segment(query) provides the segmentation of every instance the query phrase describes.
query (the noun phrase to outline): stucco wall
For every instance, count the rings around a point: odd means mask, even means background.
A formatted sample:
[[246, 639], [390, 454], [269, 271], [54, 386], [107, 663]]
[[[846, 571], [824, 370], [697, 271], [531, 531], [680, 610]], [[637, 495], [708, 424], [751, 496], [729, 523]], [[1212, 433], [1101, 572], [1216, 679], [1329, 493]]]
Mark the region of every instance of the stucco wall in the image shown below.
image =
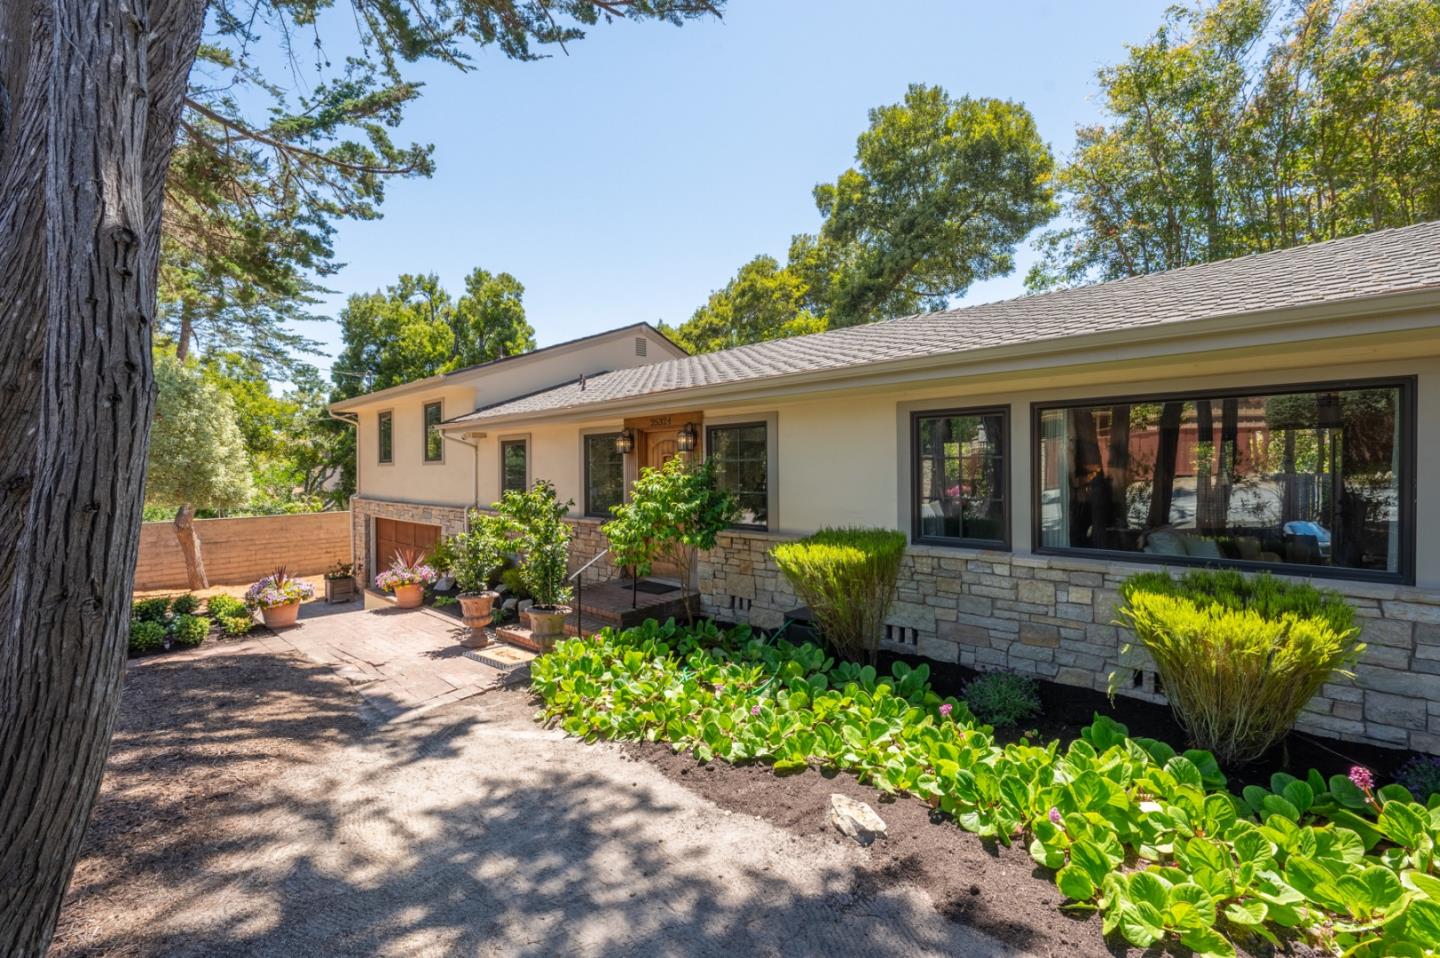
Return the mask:
[[[208, 578], [213, 585], [248, 583], [268, 574], [281, 564], [296, 575], [321, 574], [335, 563], [350, 559], [350, 515], [347, 511], [290, 515], [195, 520], [195, 530], [202, 544], [202, 555]], [[135, 590], [184, 589], [188, 585], [183, 557], [171, 522], [149, 522], [142, 526], [134, 586]]]

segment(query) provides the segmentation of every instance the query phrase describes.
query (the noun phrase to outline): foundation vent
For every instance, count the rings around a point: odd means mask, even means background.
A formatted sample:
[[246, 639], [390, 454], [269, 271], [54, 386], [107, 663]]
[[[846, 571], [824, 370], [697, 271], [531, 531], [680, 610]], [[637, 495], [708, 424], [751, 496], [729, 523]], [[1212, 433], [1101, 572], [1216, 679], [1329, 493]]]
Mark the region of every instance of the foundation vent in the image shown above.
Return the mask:
[[729, 596], [729, 607], [732, 612], [749, 612], [752, 605], [752, 599], [744, 597], [736, 596]]
[[885, 640], [890, 643], [899, 645], [914, 646], [918, 645], [918, 628], [890, 624], [886, 624]]

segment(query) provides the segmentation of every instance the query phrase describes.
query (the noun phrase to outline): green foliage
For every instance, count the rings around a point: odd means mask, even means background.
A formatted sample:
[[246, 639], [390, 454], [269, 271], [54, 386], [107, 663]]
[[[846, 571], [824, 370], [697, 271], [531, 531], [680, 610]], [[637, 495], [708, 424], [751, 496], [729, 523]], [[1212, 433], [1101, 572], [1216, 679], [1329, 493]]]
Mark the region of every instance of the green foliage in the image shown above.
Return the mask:
[[1440, 218], [1440, 130], [1432, 120], [1440, 111], [1434, 64], [1440, 60], [1440, 7], [1431, 0], [1333, 0], [1289, 5], [1273, 0], [1231, 0], [1172, 8], [1150, 41], [1129, 47], [1125, 61], [1100, 69], [1099, 80], [1108, 123], [1078, 128], [1076, 146], [1059, 176], [1067, 225], [1041, 237], [1042, 260], [1027, 278], [1033, 288], [1137, 275]]
[[513, 544], [518, 547], [520, 574], [525, 588], [541, 608], [556, 608], [569, 600], [572, 591], [566, 582], [571, 528], [564, 520], [574, 501], [559, 502], [554, 484], [544, 479], [536, 481], [532, 488], [524, 492], [507, 490], [495, 507], [508, 530], [514, 534]]
[[250, 615], [244, 614], [224, 616], [218, 620], [223, 630], [227, 636], [236, 637], [248, 634], [255, 626], [255, 621]]
[[874, 660], [887, 617], [894, 600], [898, 575], [906, 546], [906, 537], [897, 531], [882, 529], [824, 529], [803, 539], [774, 546], [770, 554], [800, 599], [808, 606], [821, 632], [845, 657]]
[[1040, 714], [1041, 706], [1037, 683], [1032, 677], [1006, 672], [991, 672], [977, 677], [965, 686], [964, 699], [972, 714], [981, 721], [996, 728], [1010, 728]]
[[174, 641], [181, 646], [192, 647], [197, 646], [202, 643], [209, 633], [209, 622], [204, 618], [187, 614], [176, 615], [171, 625], [171, 635]]
[[432, 557], [432, 561], [448, 571], [454, 577], [460, 593], [479, 593], [489, 588], [492, 581], [503, 565], [510, 546], [506, 533], [506, 522], [501, 517], [472, 510], [470, 514], [468, 531], [447, 538]]
[[171, 598], [164, 596], [136, 601], [132, 603], [131, 618], [134, 620], [164, 623], [168, 616], [171, 606]]
[[174, 597], [170, 605], [170, 610], [177, 615], [190, 615], [195, 613], [199, 606], [199, 599], [192, 593], [186, 593]]
[[250, 465], [237, 423], [235, 406], [231, 397], [206, 379], [197, 368], [163, 352], [155, 355], [156, 403], [148, 450], [145, 502], [175, 508], [185, 505], [216, 508], [244, 505], [251, 493]]
[[1324, 683], [1351, 666], [1364, 648], [1350, 610], [1337, 595], [1323, 593], [1307, 585], [1287, 583], [1267, 575], [1248, 580], [1233, 572], [1194, 572], [1177, 583], [1163, 573], [1145, 573], [1130, 578], [1122, 587], [1125, 604], [1119, 611], [1120, 623], [1129, 628], [1153, 659], [1176, 717], [1198, 746], [1212, 750], [1225, 763], [1250, 761], [1260, 756], [1292, 727], [1302, 709]]
[[1198, 749], [1180, 753], [1158, 740], [1129, 737], [1125, 726], [1100, 716], [1072, 743], [998, 745], [960, 701], [943, 699], [929, 687], [927, 667], [897, 663], [887, 677], [870, 666], [834, 662], [815, 646], [764, 639], [744, 627], [723, 633], [708, 622], [688, 629], [652, 621], [633, 629], [566, 641], [531, 666], [533, 690], [544, 700], [544, 716], [587, 742], [602, 739], [664, 741], [705, 761], [766, 762], [779, 774], [816, 766], [848, 770], [883, 791], [911, 795], [947, 815], [968, 832], [1006, 844], [1024, 840], [1034, 861], [1051, 871], [1072, 909], [1098, 909], [1105, 933], [1139, 947], [1182, 944], [1202, 956], [1232, 956], [1234, 940], [1301, 938], [1323, 951], [1361, 956], [1434, 956], [1440, 930], [1440, 878], [1436, 877], [1436, 842], [1440, 840], [1440, 800], [1427, 809], [1396, 785], [1368, 794], [1347, 777], [1274, 775], [1269, 789], [1249, 787], [1242, 797], [1230, 793], [1214, 756]]
[[206, 613], [219, 621], [230, 617], [244, 614], [246, 609], [244, 601], [234, 596], [223, 594], [219, 594], [208, 598], [206, 606]]
[[1428, 801], [1431, 796], [1440, 795], [1440, 756], [1426, 755], [1415, 755], [1397, 771], [1395, 778], [1396, 783], [1403, 787], [1417, 798]]
[[690, 463], [677, 454], [660, 468], [646, 467], [632, 486], [628, 501], [611, 508], [615, 518], [602, 526], [617, 564], [630, 567], [637, 578], [649, 574], [656, 559], [661, 557], [678, 568], [688, 617], [694, 617], [690, 607], [690, 589], [696, 552], [714, 548], [718, 534], [728, 528], [739, 510], [735, 496], [719, 486], [713, 462]]
[[911, 85], [902, 102], [870, 110], [870, 126], [857, 138], [855, 166], [813, 190], [817, 208], [824, 220], [818, 235], [794, 235], [785, 266], [768, 256], [757, 256], [678, 328], [664, 330], [692, 351], [706, 351], [904, 315], [926, 308], [943, 308], [975, 282], [1012, 272], [1014, 250], [1027, 234], [1054, 216], [1053, 158], [1024, 105], [995, 99], [951, 96], [939, 87]]
[[533, 598], [526, 585], [522, 571], [517, 567], [505, 568], [501, 573], [500, 580], [510, 596], [519, 599]]
[[167, 630], [162, 622], [151, 620], [131, 619], [129, 642], [129, 650], [131, 654], [140, 654], [157, 650], [163, 647]]

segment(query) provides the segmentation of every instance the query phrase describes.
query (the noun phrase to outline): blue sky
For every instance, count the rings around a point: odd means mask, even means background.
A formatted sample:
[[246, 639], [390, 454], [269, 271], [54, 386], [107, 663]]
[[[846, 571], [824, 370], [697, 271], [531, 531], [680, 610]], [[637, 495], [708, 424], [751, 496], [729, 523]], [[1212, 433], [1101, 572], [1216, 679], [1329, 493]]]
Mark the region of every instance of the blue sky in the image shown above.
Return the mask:
[[[1033, 112], [1043, 137], [1060, 156], [1072, 147], [1074, 126], [1099, 119], [1095, 70], [1124, 56], [1124, 44], [1142, 41], [1160, 24], [1167, 0], [978, 3], [910, 0], [731, 0], [723, 21], [670, 25], [617, 23], [596, 28], [566, 54], [527, 64], [482, 52], [469, 74], [433, 63], [416, 72], [427, 85], [396, 138], [434, 144], [437, 172], [429, 179], [391, 183], [379, 221], [339, 224], [335, 250], [346, 268], [326, 281], [336, 291], [320, 309], [336, 316], [348, 294], [381, 288], [403, 272], [435, 272], [455, 294], [473, 267], [511, 272], [526, 285], [526, 311], [541, 346], [639, 320], [681, 322], [745, 261], [763, 251], [783, 259], [791, 235], [819, 226], [810, 189], [847, 168], [870, 107], [899, 101], [909, 82], [937, 83], [952, 93], [1017, 99]], [[1032, 257], [1023, 248], [1015, 274], [971, 287], [964, 302], [982, 302], [1018, 295]], [[338, 323], [324, 322], [304, 326], [331, 354], [339, 349]]]

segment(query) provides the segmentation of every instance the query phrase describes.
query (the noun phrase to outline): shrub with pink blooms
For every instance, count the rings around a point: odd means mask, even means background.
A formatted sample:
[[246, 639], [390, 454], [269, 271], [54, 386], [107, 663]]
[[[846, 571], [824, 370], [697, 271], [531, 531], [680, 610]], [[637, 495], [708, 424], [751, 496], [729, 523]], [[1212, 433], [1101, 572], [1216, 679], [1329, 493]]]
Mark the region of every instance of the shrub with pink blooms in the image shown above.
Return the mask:
[[282, 567], [270, 575], [258, 580], [247, 589], [244, 598], [245, 605], [251, 609], [270, 609], [305, 601], [313, 597], [315, 589], [310, 583], [292, 576]]

